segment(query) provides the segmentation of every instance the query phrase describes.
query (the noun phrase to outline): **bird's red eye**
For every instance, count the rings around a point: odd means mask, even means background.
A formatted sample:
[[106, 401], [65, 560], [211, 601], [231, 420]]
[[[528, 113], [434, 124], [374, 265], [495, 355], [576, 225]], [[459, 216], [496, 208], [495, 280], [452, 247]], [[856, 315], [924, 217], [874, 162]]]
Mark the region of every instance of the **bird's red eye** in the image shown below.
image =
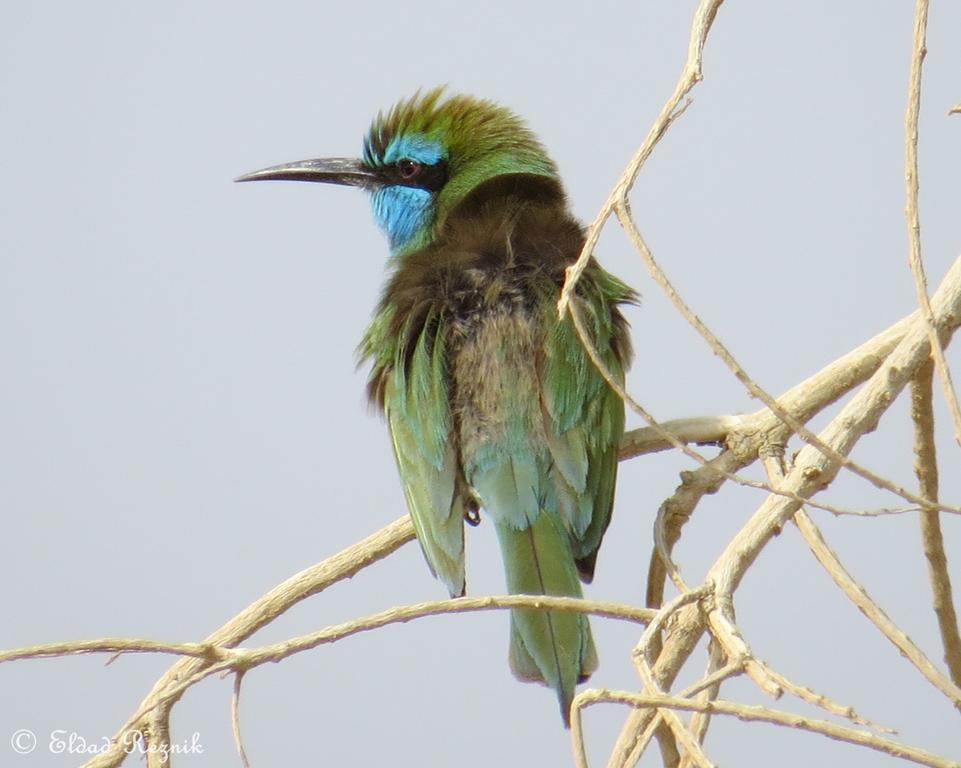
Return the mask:
[[407, 180], [411, 180], [417, 177], [422, 168], [421, 164], [413, 160], [405, 158], [398, 161], [396, 166], [402, 179]]

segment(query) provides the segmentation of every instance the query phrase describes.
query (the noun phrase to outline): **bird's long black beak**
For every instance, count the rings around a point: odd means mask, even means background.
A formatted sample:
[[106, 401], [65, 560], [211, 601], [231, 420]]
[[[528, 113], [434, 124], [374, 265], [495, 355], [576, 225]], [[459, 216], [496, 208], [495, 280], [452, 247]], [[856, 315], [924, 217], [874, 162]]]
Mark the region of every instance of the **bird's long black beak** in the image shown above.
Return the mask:
[[319, 182], [368, 188], [378, 185], [379, 180], [377, 173], [359, 160], [351, 158], [323, 158], [300, 161], [269, 167], [244, 174], [236, 178], [235, 182], [244, 182], [266, 180], [281, 180]]

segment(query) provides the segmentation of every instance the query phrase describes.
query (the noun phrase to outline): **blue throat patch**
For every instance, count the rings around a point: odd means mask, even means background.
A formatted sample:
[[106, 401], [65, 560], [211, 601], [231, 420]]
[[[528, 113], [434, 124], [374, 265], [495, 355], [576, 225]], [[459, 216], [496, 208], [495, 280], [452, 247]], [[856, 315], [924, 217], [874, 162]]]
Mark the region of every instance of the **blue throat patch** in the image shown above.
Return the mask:
[[[387, 236], [393, 256], [401, 253], [413, 246], [420, 245], [417, 238], [426, 236], [432, 223], [433, 213], [433, 193], [423, 188], [393, 184], [376, 189], [370, 197], [375, 220]], [[421, 135], [399, 135], [389, 144], [382, 158], [373, 159], [379, 164], [391, 165], [404, 157], [426, 165], [432, 165], [445, 158], [446, 154], [440, 142]]]
[[372, 193], [371, 202], [375, 218], [388, 239], [392, 253], [396, 254], [402, 252], [412, 245], [417, 235], [424, 234], [431, 223], [433, 202], [431, 193], [424, 189], [397, 185], [381, 187]]

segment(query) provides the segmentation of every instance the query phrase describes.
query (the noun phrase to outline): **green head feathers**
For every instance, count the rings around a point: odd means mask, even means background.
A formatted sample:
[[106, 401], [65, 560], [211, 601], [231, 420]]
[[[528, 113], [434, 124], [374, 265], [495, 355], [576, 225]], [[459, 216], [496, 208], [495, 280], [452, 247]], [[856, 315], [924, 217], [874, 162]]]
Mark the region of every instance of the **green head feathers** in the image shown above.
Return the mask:
[[511, 174], [544, 176], [558, 182], [557, 169], [538, 140], [515, 113], [492, 102], [463, 95], [444, 97], [442, 86], [398, 103], [389, 111], [376, 116], [365, 139], [362, 161], [341, 158], [303, 161], [265, 169], [240, 177], [240, 181], [271, 179], [318, 181], [365, 187], [370, 192], [374, 215], [387, 237], [395, 256], [429, 244], [449, 213], [474, 189], [495, 177]]
[[403, 183], [383, 185], [372, 193], [374, 214], [396, 253], [425, 245], [449, 212], [469, 193], [481, 184], [497, 176], [518, 173], [557, 177], [556, 168], [535, 136], [518, 116], [493, 102], [460, 95], [444, 99], [441, 87], [398, 104], [386, 114], [380, 114], [373, 122], [364, 144], [364, 163], [373, 168], [397, 170]]

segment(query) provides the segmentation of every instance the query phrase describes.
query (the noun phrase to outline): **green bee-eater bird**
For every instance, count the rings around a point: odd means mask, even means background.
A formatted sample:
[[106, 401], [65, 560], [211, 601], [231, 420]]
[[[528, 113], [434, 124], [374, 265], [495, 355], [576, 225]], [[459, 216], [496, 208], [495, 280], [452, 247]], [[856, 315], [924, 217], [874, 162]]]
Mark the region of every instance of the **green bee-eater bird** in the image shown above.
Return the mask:
[[[437, 89], [402, 102], [372, 122], [361, 159], [319, 159], [274, 166], [242, 176], [237, 180], [299, 180], [358, 186], [370, 192], [374, 214], [390, 243], [389, 280], [358, 352], [372, 365], [368, 386], [369, 399], [385, 413], [411, 517], [429, 566], [455, 597], [465, 594], [464, 522], [477, 523], [480, 508], [492, 519], [501, 547], [510, 593], [582, 596], [580, 582], [592, 580], [597, 552], [611, 515], [625, 407], [585, 353], [569, 318], [558, 320], [556, 304], [566, 271], [584, 245], [583, 227], [571, 216], [556, 167], [535, 136], [515, 114], [491, 102], [464, 96], [446, 97]], [[510, 665], [517, 678], [545, 683], [556, 690], [566, 725], [575, 687], [596, 669], [597, 659], [587, 617], [579, 613], [516, 608], [511, 615]], [[635, 300], [635, 292], [592, 260], [577, 287], [577, 298], [600, 355], [614, 376], [621, 381], [631, 356], [627, 324], [617, 305]]]

